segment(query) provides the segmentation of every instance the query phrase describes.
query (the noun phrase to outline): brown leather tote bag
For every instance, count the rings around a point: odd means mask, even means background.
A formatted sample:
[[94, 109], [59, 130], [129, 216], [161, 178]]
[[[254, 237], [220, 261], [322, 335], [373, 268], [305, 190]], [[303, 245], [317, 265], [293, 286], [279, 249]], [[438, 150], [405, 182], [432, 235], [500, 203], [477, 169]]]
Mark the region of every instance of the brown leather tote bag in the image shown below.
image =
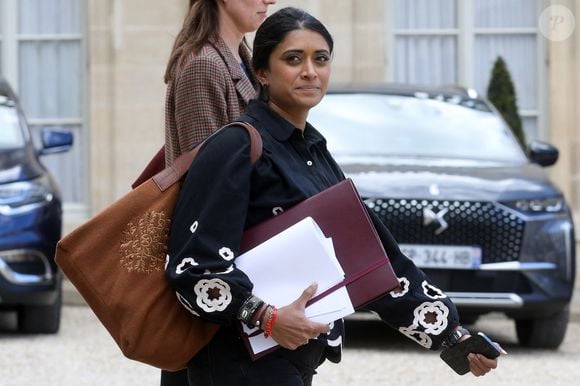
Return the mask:
[[[219, 327], [196, 317], [188, 312], [179, 302], [174, 291], [170, 287], [164, 275], [169, 226], [183, 178], [202, 145], [178, 158], [175, 163], [141, 184], [62, 239], [57, 246], [55, 261], [88, 304], [116, 342], [125, 357], [163, 369], [173, 371], [185, 368], [188, 361], [211, 340]], [[253, 163], [261, 156], [262, 148], [261, 136], [253, 126], [244, 122], [236, 122], [226, 126], [244, 126], [251, 137], [251, 158]]]

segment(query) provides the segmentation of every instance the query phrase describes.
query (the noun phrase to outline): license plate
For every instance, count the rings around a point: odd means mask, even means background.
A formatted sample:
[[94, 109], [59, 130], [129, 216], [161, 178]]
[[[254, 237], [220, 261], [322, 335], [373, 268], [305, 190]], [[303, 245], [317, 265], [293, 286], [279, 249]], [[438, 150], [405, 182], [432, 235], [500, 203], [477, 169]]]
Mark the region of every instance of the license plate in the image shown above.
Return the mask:
[[469, 269], [473, 269], [479, 267], [481, 263], [481, 248], [469, 246], [445, 246], [431, 245], [401, 244], [400, 247], [403, 253], [412, 260], [418, 267], [425, 268]]

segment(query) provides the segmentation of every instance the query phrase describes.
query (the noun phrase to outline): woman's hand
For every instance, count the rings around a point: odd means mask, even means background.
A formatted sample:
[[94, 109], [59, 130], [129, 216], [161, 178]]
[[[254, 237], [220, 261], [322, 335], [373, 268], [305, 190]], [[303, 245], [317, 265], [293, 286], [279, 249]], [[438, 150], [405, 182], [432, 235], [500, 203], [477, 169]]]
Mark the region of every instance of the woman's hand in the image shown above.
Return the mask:
[[[492, 370], [497, 368], [499, 357], [492, 359], [488, 358], [481, 354], [471, 353], [467, 356], [470, 366], [470, 371], [475, 377], [483, 376], [488, 373]], [[494, 342], [494, 344], [498, 349], [502, 355], [507, 355], [507, 352], [498, 344]]]
[[271, 335], [274, 340], [283, 347], [289, 349], [293, 350], [307, 343], [311, 339], [315, 338], [322, 333], [328, 333], [330, 329], [327, 324], [314, 322], [305, 317], [304, 309], [308, 300], [312, 298], [316, 292], [318, 284], [314, 283], [304, 290], [300, 297], [290, 304], [282, 308], [278, 309], [276, 318]]

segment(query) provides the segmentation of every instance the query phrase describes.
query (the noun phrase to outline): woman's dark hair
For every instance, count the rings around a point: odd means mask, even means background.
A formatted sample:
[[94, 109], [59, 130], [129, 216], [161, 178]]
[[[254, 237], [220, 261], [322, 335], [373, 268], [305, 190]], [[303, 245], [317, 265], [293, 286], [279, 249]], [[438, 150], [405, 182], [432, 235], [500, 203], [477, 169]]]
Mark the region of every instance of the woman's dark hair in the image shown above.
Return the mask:
[[174, 66], [181, 60], [183, 56], [193, 52], [198, 52], [208, 40], [217, 38], [219, 31], [219, 10], [216, 0], [190, 0], [190, 8], [183, 25], [175, 40], [174, 44], [166, 69], [164, 80], [166, 84], [172, 79]]
[[252, 64], [254, 71], [268, 68], [270, 56], [275, 49], [284, 39], [288, 33], [296, 30], [307, 29], [318, 33], [324, 38], [328, 45], [331, 54], [333, 50], [333, 41], [332, 37], [324, 25], [317, 19], [302, 9], [298, 9], [293, 7], [286, 7], [270, 15], [261, 25], [254, 36]]

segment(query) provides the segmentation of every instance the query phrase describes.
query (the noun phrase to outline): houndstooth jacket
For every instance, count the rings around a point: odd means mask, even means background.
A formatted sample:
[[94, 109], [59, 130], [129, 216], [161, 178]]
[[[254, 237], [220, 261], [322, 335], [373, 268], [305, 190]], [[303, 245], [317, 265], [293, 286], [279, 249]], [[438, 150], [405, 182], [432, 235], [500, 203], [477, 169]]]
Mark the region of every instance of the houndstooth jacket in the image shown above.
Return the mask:
[[[175, 158], [184, 152], [192, 148], [220, 127], [234, 120], [243, 114], [249, 101], [256, 93], [257, 80], [250, 70], [250, 80], [230, 50], [222, 39], [218, 37], [216, 41], [208, 42], [197, 54], [191, 53], [174, 69], [173, 78], [168, 84], [165, 106], [165, 159], [166, 165], [172, 164]], [[238, 50], [245, 66], [250, 69], [250, 52], [243, 42]]]

